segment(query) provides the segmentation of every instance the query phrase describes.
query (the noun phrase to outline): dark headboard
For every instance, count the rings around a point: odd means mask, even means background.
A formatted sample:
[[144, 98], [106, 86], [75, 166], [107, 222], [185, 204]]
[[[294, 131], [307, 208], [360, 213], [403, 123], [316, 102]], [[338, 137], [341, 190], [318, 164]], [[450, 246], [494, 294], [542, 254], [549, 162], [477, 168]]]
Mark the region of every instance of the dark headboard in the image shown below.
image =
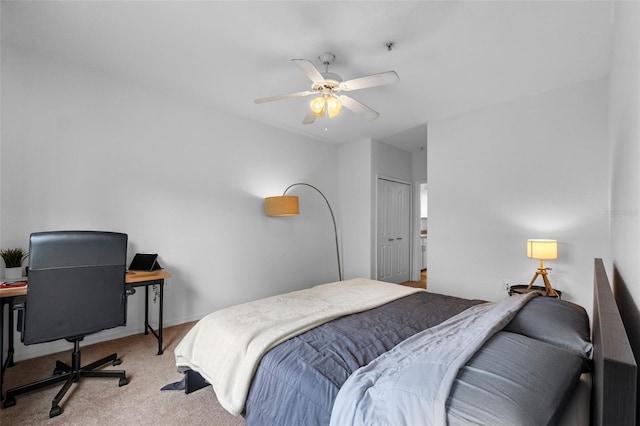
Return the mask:
[[609, 283], [602, 259], [595, 259], [594, 272], [594, 295], [592, 340], [594, 347], [594, 368], [592, 402], [592, 424], [597, 426], [602, 425], [635, 425], [636, 417], [636, 391], [637, 367], [625, 329]]

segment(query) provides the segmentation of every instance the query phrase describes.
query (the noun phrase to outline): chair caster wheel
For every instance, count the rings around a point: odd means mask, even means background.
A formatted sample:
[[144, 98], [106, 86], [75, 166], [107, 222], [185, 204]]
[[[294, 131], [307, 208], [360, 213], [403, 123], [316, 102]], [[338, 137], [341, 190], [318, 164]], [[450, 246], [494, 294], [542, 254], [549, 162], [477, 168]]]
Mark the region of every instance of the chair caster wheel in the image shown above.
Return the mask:
[[49, 413], [49, 417], [52, 418], [60, 415], [61, 413], [62, 415], [62, 410], [60, 406], [59, 405], [55, 405], [54, 407], [53, 405]]
[[120, 378], [119, 381], [118, 386], [120, 387], [124, 386], [128, 384], [128, 380], [125, 378]]
[[4, 399], [3, 406], [1, 407], [6, 408], [11, 407], [16, 405], [16, 401], [15, 397], [11, 396], [6, 396], [5, 401]]
[[115, 359], [112, 363], [112, 366], [116, 366], [121, 364], [122, 363], [121, 359], [117, 358], [119, 359]]

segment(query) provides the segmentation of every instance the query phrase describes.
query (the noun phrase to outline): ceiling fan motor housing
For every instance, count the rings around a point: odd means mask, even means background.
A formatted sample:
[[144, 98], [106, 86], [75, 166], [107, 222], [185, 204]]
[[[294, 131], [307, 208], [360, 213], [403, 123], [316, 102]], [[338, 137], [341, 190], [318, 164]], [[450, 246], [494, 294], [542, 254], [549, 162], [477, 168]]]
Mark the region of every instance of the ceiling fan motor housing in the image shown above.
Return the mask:
[[325, 73], [321, 73], [325, 80], [320, 82], [313, 82], [311, 88], [315, 91], [321, 92], [324, 90], [328, 90], [331, 92], [336, 92], [340, 90], [340, 82], [342, 82], [341, 77], [336, 74], [327, 72]]

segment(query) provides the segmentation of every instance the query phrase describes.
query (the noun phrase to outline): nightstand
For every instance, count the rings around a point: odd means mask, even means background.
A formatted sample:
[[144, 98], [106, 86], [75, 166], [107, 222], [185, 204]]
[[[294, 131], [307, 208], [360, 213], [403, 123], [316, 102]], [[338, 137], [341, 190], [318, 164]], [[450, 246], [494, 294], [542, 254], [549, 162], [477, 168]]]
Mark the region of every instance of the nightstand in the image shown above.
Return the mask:
[[[551, 295], [547, 292], [545, 287], [541, 286], [532, 286], [531, 289], [527, 289], [529, 285], [514, 285], [509, 287], [509, 296], [516, 294], [524, 294], [532, 292], [538, 292], [540, 295], [550, 297], [556, 297]], [[555, 290], [558, 295], [558, 298], [561, 300], [562, 292], [556, 289]]]

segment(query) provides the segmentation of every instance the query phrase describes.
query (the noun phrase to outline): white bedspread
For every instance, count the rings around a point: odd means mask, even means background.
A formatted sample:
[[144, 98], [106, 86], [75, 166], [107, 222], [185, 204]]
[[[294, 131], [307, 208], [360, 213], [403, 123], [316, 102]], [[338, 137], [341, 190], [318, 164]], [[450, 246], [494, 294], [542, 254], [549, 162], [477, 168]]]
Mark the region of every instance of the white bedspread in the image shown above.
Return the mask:
[[488, 303], [474, 306], [438, 325], [412, 336], [353, 373], [342, 386], [336, 398], [331, 415], [331, 425], [427, 425], [438, 426], [447, 424], [446, 403], [450, 390], [459, 370], [491, 336], [502, 329], [525, 304], [538, 294], [531, 293], [524, 295], [517, 295], [496, 303]]
[[240, 415], [243, 409], [253, 375], [261, 358], [269, 349], [286, 340], [324, 323], [343, 316], [373, 308], [416, 292], [424, 290], [366, 279], [354, 279], [316, 286], [312, 288], [267, 298], [223, 309], [212, 313], [202, 319], [192, 328], [175, 349], [176, 364], [178, 368], [187, 367], [199, 372], [212, 386], [221, 405], [233, 415]]

